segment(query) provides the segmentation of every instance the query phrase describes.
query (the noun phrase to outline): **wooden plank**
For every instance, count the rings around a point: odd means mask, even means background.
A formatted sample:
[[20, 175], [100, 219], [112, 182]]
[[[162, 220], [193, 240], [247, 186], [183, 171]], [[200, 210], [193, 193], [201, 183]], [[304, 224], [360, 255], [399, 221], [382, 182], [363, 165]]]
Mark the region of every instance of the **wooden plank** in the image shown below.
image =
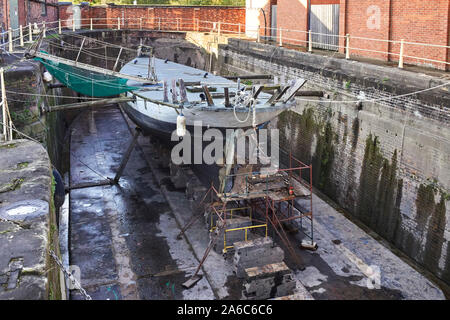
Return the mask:
[[55, 106], [51, 106], [47, 107], [46, 112], [52, 112], [57, 111], [68, 110], [79, 109], [89, 107], [95, 107], [107, 105], [112, 104], [134, 101], [134, 98], [125, 98], [121, 97], [123, 98], [104, 99], [100, 100], [90, 101], [78, 103], [62, 105]]

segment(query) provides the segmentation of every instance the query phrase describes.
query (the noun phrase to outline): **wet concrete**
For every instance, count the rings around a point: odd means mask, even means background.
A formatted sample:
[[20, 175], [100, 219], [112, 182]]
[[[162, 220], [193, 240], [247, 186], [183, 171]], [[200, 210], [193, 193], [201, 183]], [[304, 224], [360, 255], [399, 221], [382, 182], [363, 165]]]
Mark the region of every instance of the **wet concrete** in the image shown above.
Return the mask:
[[[174, 240], [179, 230], [169, 206], [157, 186], [140, 150], [136, 148], [133, 152], [118, 185], [71, 190], [70, 195], [70, 264], [79, 266], [81, 270], [81, 284], [94, 299], [213, 299], [214, 295], [208, 282], [203, 278], [196, 287], [189, 290], [182, 289], [181, 284], [186, 281], [198, 263], [185, 241]], [[131, 138], [127, 125], [117, 108], [83, 112], [75, 121], [72, 132], [71, 147], [72, 151], [70, 185], [102, 180], [106, 177], [113, 177]], [[80, 299], [84, 298], [76, 291], [71, 291], [71, 299]]]
[[[192, 212], [184, 191], [175, 189], [168, 178], [168, 170], [155, 166], [157, 156], [148, 137], [141, 136], [118, 186], [105, 186], [71, 191], [70, 263], [81, 267], [83, 285], [94, 299], [241, 299], [242, 282], [233, 275], [232, 261], [212, 250], [201, 271], [204, 276], [198, 284], [189, 290], [184, 290], [181, 285], [193, 273], [209, 242], [208, 232], [202, 219], [197, 220], [180, 241], [175, 239], [180, 227], [190, 219]], [[314, 196], [315, 218], [314, 230], [319, 249], [314, 252], [302, 250], [298, 246], [302, 238], [299, 232], [290, 236], [297, 253], [302, 259], [306, 269], [298, 270], [287, 252], [285, 261], [293, 271], [301, 299], [345, 299], [443, 299], [442, 293], [436, 286], [343, 216], [319, 197]], [[83, 113], [76, 122], [72, 134], [72, 151], [76, 156], [71, 158], [71, 184], [96, 181], [113, 177], [131, 138], [133, 124], [115, 108]], [[369, 288], [367, 270], [368, 265], [380, 267], [380, 288]], [[82, 298], [78, 292], [72, 292], [72, 299]], [[273, 231], [271, 235], [276, 240], [276, 235]]]

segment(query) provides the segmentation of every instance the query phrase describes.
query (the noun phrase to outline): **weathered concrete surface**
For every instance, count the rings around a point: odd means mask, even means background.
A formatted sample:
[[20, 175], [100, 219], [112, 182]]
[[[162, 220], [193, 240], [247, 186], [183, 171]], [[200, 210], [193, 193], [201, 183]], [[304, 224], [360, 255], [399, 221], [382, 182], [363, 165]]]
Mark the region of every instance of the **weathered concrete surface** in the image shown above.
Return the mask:
[[27, 140], [14, 140], [10, 142], [0, 142], [0, 287], [0, 299], [57, 299], [61, 297], [59, 274], [59, 270], [47, 253], [50, 248], [58, 253], [58, 241], [52, 195], [52, 174], [51, 167], [47, 153], [40, 144]]
[[[433, 283], [393, 253], [389, 249], [362, 230], [326, 202], [315, 195], [313, 199], [314, 215], [314, 240], [318, 245], [318, 250], [314, 252], [306, 251], [298, 251], [307, 267], [304, 271], [297, 271], [295, 275], [316, 299], [332, 299], [336, 298], [353, 299], [445, 299], [443, 292]], [[298, 203], [305, 208], [309, 208], [308, 200], [302, 200]], [[298, 243], [302, 237], [298, 233], [292, 240]], [[350, 284], [353, 290], [347, 291]], [[368, 267], [372, 267], [373, 274]], [[309, 232], [306, 227], [304, 232]]]
[[[223, 72], [240, 73], [273, 74], [276, 78], [288, 80], [297, 76], [309, 80], [304, 90], [321, 90], [329, 94], [331, 98], [297, 98], [297, 106], [291, 111], [283, 113], [270, 127], [280, 129], [280, 146], [290, 146], [294, 155], [305, 163], [313, 165], [313, 184], [341, 207], [441, 280], [442, 287], [449, 292], [450, 276], [450, 131], [449, 86], [442, 86], [449, 81], [443, 78], [386, 67], [304, 53], [273, 46], [237, 40], [231, 40], [219, 50], [219, 63]], [[393, 96], [423, 90], [420, 94], [398, 97]], [[427, 89], [440, 85], [434, 90]]]
[[[186, 290], [182, 286], [199, 263], [184, 240], [176, 240], [179, 229], [170, 207], [158, 187], [140, 148], [136, 147], [132, 154], [118, 185], [95, 187], [70, 191], [70, 245], [70, 264], [79, 266], [81, 271], [81, 284], [94, 299], [214, 299], [214, 293], [205, 277], [193, 288]], [[119, 110], [114, 108], [82, 113], [73, 126], [71, 146], [71, 185], [83, 182], [102, 180], [106, 177], [114, 177], [122, 157], [132, 136]], [[78, 292], [72, 290], [72, 299], [83, 299]]]

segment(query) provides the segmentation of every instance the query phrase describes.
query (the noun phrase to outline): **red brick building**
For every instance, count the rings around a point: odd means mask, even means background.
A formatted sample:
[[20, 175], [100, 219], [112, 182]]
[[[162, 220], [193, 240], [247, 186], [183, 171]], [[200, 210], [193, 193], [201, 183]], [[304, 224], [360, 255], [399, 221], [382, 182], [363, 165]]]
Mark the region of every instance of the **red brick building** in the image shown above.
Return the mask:
[[10, 28], [17, 29], [20, 25], [25, 26], [31, 23], [39, 23], [43, 21], [49, 22], [58, 21], [58, 0], [0, 0], [0, 27], [2, 30], [6, 30]]
[[[263, 26], [273, 27], [272, 33], [273, 39], [279, 40], [281, 30], [283, 42], [307, 46], [308, 42], [307, 29], [316, 32], [330, 34], [313, 37], [313, 43], [318, 39], [326, 42], [334, 38], [339, 46], [339, 50], [343, 53], [345, 44], [345, 35], [350, 34], [350, 53], [355, 56], [362, 56], [380, 59], [387, 61], [398, 61], [400, 49], [400, 40], [404, 38], [404, 62], [409, 63], [433, 66], [442, 69], [450, 69], [448, 64], [437, 62], [439, 61], [450, 62], [450, 49], [444, 46], [450, 46], [450, 0], [435, 0], [431, 1], [415, 0], [247, 0], [247, 7], [260, 8], [264, 9], [258, 11], [261, 36], [268, 35]], [[431, 44], [436, 46], [425, 46], [407, 42]]]

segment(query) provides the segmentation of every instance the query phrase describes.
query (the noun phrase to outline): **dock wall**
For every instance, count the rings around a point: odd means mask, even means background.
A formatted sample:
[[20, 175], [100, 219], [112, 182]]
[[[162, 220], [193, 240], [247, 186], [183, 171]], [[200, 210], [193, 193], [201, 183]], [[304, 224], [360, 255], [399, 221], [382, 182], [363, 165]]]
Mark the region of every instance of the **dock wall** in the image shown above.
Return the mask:
[[[218, 67], [222, 74], [271, 74], [281, 82], [297, 77], [309, 80], [304, 90], [324, 90], [330, 98], [319, 98], [297, 97], [297, 105], [293, 110], [285, 112], [275, 121], [271, 122], [271, 127], [280, 129], [280, 146], [289, 146], [294, 155], [305, 163], [313, 165], [313, 185], [350, 214], [351, 218], [361, 222], [398, 249], [450, 285], [450, 116], [448, 86], [442, 86], [446, 80], [421, 74], [328, 57], [320, 56], [248, 41], [232, 39], [220, 46]], [[431, 88], [440, 84], [440, 88], [409, 96], [393, 97]]]

